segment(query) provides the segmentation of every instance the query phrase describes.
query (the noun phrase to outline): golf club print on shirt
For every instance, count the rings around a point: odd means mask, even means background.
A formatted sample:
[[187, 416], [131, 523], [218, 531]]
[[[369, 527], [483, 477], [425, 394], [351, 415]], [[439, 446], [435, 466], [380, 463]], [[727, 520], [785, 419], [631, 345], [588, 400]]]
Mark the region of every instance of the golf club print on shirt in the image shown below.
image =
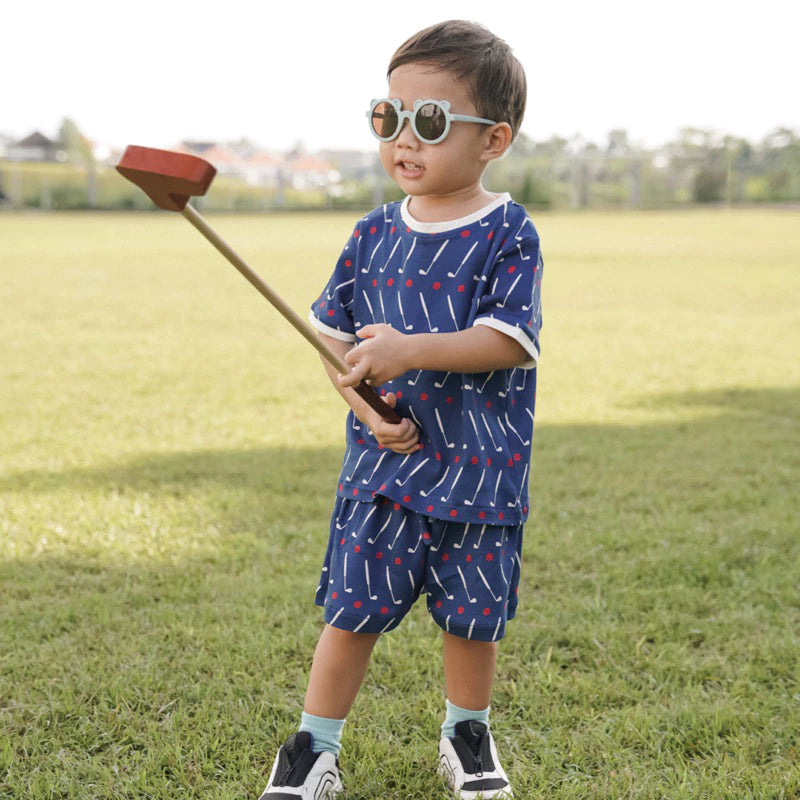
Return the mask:
[[377, 388], [380, 394], [395, 392], [398, 412], [412, 419], [420, 429], [421, 451], [406, 456], [381, 448], [370, 433], [350, 412], [347, 425], [347, 448], [338, 485], [339, 496], [368, 501], [383, 495], [423, 514], [459, 522], [508, 525], [521, 523], [529, 516], [528, 465], [532, 438], [541, 311], [540, 290], [543, 264], [537, 231], [524, 209], [505, 194], [474, 215], [445, 223], [419, 223], [408, 214], [408, 200], [379, 207], [357, 223], [324, 290], [312, 307], [310, 321], [321, 333], [358, 344], [357, 329], [369, 324], [385, 323], [408, 335], [457, 331], [484, 324], [516, 339], [526, 350], [529, 360], [515, 369], [469, 374], [413, 370]]

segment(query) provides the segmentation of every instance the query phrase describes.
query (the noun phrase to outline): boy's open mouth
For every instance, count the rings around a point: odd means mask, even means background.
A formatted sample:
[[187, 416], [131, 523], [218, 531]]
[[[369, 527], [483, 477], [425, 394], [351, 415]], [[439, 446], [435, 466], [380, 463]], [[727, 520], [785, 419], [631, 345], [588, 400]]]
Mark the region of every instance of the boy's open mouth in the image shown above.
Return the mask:
[[417, 173], [422, 171], [423, 167], [412, 162], [403, 160], [396, 163], [405, 171], [411, 173]]

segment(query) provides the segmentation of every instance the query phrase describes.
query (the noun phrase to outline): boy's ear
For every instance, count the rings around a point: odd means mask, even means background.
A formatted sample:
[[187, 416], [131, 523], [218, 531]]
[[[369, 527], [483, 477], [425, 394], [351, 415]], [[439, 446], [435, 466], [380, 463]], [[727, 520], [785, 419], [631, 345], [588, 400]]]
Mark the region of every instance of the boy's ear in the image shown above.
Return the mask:
[[486, 145], [483, 152], [486, 162], [502, 157], [510, 146], [513, 138], [512, 130], [509, 124], [504, 122], [499, 122], [490, 127], [486, 133]]

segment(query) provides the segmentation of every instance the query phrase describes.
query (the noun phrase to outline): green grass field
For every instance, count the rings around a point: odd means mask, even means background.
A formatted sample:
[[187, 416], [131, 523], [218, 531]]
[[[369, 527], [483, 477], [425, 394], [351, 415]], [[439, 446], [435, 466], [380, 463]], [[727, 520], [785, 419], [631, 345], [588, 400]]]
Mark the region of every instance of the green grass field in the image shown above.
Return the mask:
[[[176, 214], [0, 215], [0, 799], [92, 798], [241, 800], [259, 796], [278, 745], [296, 727], [322, 613], [313, 604], [342, 449], [344, 406], [325, 378], [316, 355], [226, 262]], [[800, 798], [800, 561], [798, 487], [800, 480], [800, 216], [790, 211], [691, 212], [539, 215], [545, 259], [543, 331], [532, 483], [535, 510], [527, 528], [519, 612], [501, 649], [491, 722], [519, 799], [648, 798], [730, 800]], [[439, 635], [420, 602], [401, 628], [379, 641], [367, 679], [346, 724], [342, 757], [347, 800], [432, 800], [447, 797], [434, 771], [444, 701]], [[315, 299], [351, 227], [352, 215], [210, 216], [217, 230], [301, 312]]]

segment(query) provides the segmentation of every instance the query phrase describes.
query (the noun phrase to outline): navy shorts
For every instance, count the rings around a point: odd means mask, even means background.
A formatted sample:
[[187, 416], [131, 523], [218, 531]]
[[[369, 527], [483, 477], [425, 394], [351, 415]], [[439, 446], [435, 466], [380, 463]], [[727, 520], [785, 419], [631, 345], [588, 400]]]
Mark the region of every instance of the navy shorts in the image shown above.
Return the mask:
[[426, 593], [428, 610], [437, 624], [447, 632], [460, 637], [484, 641], [494, 641], [504, 637], [506, 622], [515, 616], [521, 561], [523, 526], [499, 526], [449, 522], [419, 514], [379, 495], [373, 503], [337, 497], [331, 524], [329, 542], [314, 603], [324, 608], [324, 621], [337, 628], [361, 633], [382, 633], [396, 627], [422, 592]]

